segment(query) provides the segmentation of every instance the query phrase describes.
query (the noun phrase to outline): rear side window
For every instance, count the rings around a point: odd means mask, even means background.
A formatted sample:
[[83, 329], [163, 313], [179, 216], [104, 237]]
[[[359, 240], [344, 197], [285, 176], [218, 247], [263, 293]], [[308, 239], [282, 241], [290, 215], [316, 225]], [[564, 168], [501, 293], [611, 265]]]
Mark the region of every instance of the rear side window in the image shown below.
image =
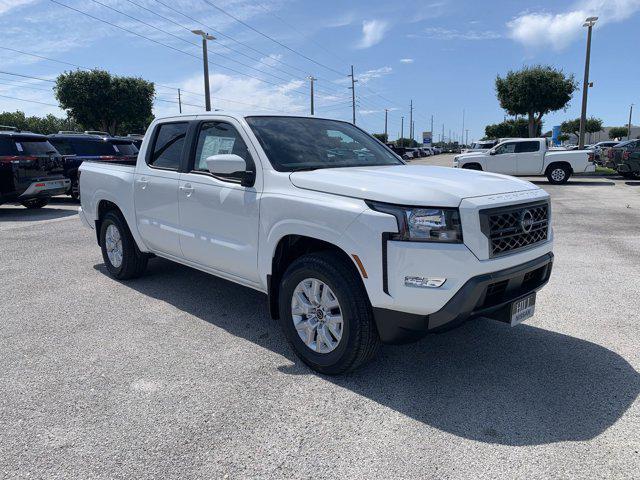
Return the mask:
[[117, 152], [109, 142], [97, 139], [73, 139], [71, 142], [73, 149], [77, 155], [86, 156], [112, 156], [117, 154]]
[[177, 170], [180, 166], [185, 139], [188, 127], [188, 123], [182, 122], [180, 123], [170, 123], [162, 124], [157, 127], [153, 151], [148, 161], [148, 165], [158, 168]]
[[118, 150], [120, 154], [125, 155], [137, 155], [138, 151], [137, 147], [131, 142], [111, 142], [114, 147]]
[[67, 140], [59, 139], [51, 139], [50, 142], [62, 155], [74, 155], [75, 153], [71, 145]]
[[524, 142], [520, 142], [516, 144], [516, 148], [515, 153], [524, 153], [535, 152], [539, 151], [540, 147], [540, 143], [536, 141], [526, 141]]

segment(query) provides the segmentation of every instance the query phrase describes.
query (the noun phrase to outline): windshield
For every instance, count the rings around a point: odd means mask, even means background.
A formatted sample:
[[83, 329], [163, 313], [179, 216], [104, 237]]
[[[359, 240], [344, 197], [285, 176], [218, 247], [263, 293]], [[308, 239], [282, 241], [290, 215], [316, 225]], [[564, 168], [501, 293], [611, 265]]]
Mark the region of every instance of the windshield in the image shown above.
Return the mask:
[[308, 118], [255, 116], [246, 118], [275, 170], [282, 171], [344, 167], [399, 165], [404, 163], [375, 139], [349, 123], [333, 120]]
[[58, 153], [53, 145], [46, 140], [32, 139], [16, 139], [16, 146], [19, 152], [30, 155], [47, 154], [51, 153], [56, 154]]

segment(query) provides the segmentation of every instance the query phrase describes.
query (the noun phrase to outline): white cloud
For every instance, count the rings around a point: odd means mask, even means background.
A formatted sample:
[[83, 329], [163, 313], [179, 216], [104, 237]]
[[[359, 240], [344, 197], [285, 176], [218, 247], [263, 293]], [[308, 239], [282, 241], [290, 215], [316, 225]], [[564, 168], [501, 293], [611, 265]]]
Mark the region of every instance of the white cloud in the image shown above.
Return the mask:
[[362, 27], [362, 38], [357, 47], [362, 49], [370, 47], [379, 43], [384, 37], [389, 27], [388, 23], [386, 21], [378, 20], [364, 20]]
[[359, 83], [364, 84], [369, 82], [374, 79], [379, 78], [391, 74], [393, 70], [390, 66], [386, 66], [376, 69], [372, 69], [364, 72], [360, 74], [356, 74], [356, 79], [357, 77]]
[[399, 60], [401, 61], [399, 62], [403, 63], [408, 64], [414, 63], [414, 59], [412, 58], [403, 58]]
[[14, 8], [27, 4], [31, 3], [36, 0], [0, 0], [0, 15]]
[[509, 37], [527, 47], [534, 48], [545, 48], [550, 47], [556, 50], [562, 50], [582, 35], [582, 24], [587, 16], [599, 16], [597, 27], [625, 20], [640, 10], [640, 0], [580, 0], [567, 11], [554, 14], [547, 12], [524, 13], [508, 22]]
[[473, 41], [480, 40], [490, 40], [502, 37], [499, 33], [489, 30], [479, 31], [475, 30], [461, 31], [443, 28], [441, 27], [431, 27], [423, 30], [424, 34], [429, 38], [441, 40], [469, 40]]

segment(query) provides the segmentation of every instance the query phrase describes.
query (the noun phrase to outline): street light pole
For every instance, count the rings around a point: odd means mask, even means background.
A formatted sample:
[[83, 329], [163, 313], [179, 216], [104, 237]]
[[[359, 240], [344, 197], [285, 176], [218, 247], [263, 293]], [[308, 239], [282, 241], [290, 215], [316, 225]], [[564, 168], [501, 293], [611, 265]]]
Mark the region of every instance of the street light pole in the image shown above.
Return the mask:
[[355, 91], [355, 84], [358, 80], [354, 78], [354, 68], [352, 64], [351, 66], [351, 73], [349, 76], [351, 79], [351, 85], [350, 89], [352, 90], [352, 124], [356, 126], [356, 112]]
[[590, 55], [591, 47], [592, 29], [599, 17], [588, 17], [583, 25], [583, 26], [588, 28], [584, 77], [583, 84], [582, 107], [580, 120], [579, 141], [579, 149], [584, 149], [584, 142], [586, 122], [587, 106], [587, 100], [589, 84], [589, 77]]
[[627, 140], [630, 140], [631, 138], [631, 128], [632, 122], [631, 124], [632, 118], [633, 104], [634, 103], [630, 104], [629, 116], [628, 125], [628, 133]]
[[215, 37], [201, 30], [192, 30], [192, 33], [196, 34], [202, 38], [203, 57], [204, 77], [205, 99], [205, 107], [206, 111], [211, 111], [211, 102], [210, 93], [208, 61], [207, 40], [215, 40]]
[[387, 142], [388, 140], [388, 109], [385, 109], [385, 117], [384, 130], [384, 134]]
[[404, 141], [401, 139], [405, 138], [403, 137], [404, 133], [404, 116], [402, 116], [401, 119], [401, 134], [400, 132], [401, 145], [399, 146], [404, 146]]

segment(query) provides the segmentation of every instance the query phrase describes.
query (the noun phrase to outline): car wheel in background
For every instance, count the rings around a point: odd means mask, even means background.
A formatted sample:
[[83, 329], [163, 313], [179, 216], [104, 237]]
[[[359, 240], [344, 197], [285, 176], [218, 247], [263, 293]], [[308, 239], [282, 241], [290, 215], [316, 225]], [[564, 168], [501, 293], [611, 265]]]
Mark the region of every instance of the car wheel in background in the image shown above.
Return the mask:
[[462, 166], [461, 168], [466, 169], [481, 171], [482, 171], [482, 167], [478, 164], [477, 163], [473, 163], [471, 164], [467, 164]]
[[551, 166], [547, 172], [547, 176], [549, 183], [554, 184], [565, 184], [569, 179], [571, 172], [566, 166], [562, 166]]
[[122, 280], [138, 277], [144, 273], [148, 260], [148, 256], [140, 252], [124, 219], [120, 213], [113, 211], [109, 211], [102, 220], [100, 231], [100, 244], [104, 262], [110, 274], [117, 279]]
[[70, 186], [69, 194], [73, 200], [78, 201], [80, 201], [80, 194], [78, 178], [76, 178], [71, 181], [71, 188]]
[[380, 343], [371, 308], [365, 290], [352, 265], [340, 255], [334, 252], [321, 252], [303, 256], [292, 263], [283, 275], [279, 292], [280, 323], [287, 338], [298, 357], [311, 368], [323, 374], [340, 374], [354, 369], [370, 360], [376, 353]]
[[47, 198], [31, 198], [33, 199], [26, 200], [20, 203], [28, 209], [37, 209], [41, 208], [45, 206], [49, 203], [49, 199]]

